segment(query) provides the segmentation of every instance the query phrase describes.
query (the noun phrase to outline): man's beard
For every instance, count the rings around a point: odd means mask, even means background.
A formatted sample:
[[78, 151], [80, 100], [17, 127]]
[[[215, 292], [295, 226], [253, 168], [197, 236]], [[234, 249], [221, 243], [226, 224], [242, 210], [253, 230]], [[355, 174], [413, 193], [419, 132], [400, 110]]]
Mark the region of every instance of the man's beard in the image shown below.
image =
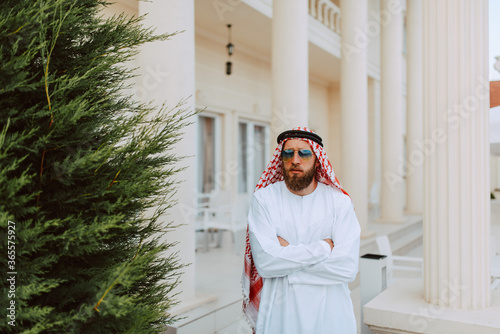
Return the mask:
[[[314, 165], [308, 170], [304, 170], [296, 165], [292, 164], [288, 170], [285, 167], [283, 163], [282, 168], [283, 170], [284, 180], [288, 188], [292, 191], [300, 191], [308, 187], [311, 183], [316, 173], [316, 166]], [[302, 176], [294, 174], [290, 175], [289, 171], [295, 169], [303, 171], [303, 175]]]

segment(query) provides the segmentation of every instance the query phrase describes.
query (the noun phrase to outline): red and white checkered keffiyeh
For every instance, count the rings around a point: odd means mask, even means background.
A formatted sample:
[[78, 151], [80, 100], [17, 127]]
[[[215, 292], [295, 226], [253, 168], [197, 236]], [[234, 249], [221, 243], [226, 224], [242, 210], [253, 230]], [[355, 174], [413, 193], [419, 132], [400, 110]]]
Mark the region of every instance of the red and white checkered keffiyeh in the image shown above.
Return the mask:
[[[283, 181], [284, 179], [281, 163], [281, 153], [284, 143], [289, 139], [297, 139], [306, 141], [311, 147], [321, 165], [316, 172], [315, 178], [317, 181], [341, 190], [344, 194], [349, 195], [341, 186], [336, 176], [325, 152], [322, 146], [310, 139], [302, 138], [284, 138], [278, 145], [271, 160], [259, 180], [256, 187], [255, 191], [265, 187], [276, 182]], [[247, 227], [244, 272], [242, 280], [244, 298], [243, 303], [243, 310], [252, 328], [255, 328], [258, 312], [263, 284], [263, 280], [257, 271], [253, 261], [249, 239], [248, 225]], [[307, 131], [313, 133], [313, 131], [305, 127], [297, 127], [292, 130]]]

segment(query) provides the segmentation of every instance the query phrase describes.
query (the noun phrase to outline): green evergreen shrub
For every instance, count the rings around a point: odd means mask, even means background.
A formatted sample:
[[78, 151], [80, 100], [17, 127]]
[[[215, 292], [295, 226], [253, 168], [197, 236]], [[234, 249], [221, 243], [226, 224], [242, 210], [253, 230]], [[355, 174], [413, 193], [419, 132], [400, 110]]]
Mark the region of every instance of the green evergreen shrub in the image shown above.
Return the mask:
[[[194, 111], [184, 109], [182, 103], [169, 110], [138, 103], [123, 93], [132, 72], [122, 65], [138, 53], [137, 47], [148, 42], [168, 39], [169, 35], [155, 35], [153, 31], [140, 25], [140, 19], [121, 16], [105, 19], [98, 13], [107, 2], [100, 0], [2, 0], [0, 4], [0, 213], [1, 310], [0, 327], [3, 333], [161, 333], [173, 319], [167, 312], [174, 302], [173, 289], [179, 282], [182, 265], [169, 250], [175, 241], [160, 242], [160, 237], [176, 226], [171, 223], [162, 227], [158, 219], [173, 203], [171, 198], [176, 186], [172, 179], [181, 158], [170, 153]], [[14, 318], [8, 308], [14, 302]]]

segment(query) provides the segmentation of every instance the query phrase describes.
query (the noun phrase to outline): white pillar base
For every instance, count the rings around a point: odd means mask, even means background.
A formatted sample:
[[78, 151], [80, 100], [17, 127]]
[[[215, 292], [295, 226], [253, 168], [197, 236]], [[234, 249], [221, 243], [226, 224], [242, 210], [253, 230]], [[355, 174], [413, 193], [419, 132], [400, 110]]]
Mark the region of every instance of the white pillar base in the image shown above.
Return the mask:
[[[500, 294], [500, 290], [492, 290], [492, 304], [490, 308], [479, 310], [458, 310], [432, 304], [425, 302], [423, 296], [423, 279], [398, 279], [396, 282], [364, 306], [364, 321], [375, 334], [390, 333], [424, 333], [428, 334], [457, 333], [468, 333], [495, 334], [500, 332]], [[452, 296], [454, 291], [460, 288], [451, 284], [448, 291]]]

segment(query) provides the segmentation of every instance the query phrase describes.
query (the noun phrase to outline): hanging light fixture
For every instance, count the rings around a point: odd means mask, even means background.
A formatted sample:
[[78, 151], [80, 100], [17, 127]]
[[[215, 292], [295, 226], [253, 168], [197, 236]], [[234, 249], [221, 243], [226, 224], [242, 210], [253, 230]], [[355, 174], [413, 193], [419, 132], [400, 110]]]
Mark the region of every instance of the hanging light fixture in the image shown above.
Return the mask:
[[229, 75], [231, 74], [232, 68], [232, 64], [230, 60], [234, 50], [234, 46], [231, 42], [231, 24], [227, 24], [228, 32], [228, 43], [226, 46], [228, 54], [228, 60], [226, 63], [226, 74]]

